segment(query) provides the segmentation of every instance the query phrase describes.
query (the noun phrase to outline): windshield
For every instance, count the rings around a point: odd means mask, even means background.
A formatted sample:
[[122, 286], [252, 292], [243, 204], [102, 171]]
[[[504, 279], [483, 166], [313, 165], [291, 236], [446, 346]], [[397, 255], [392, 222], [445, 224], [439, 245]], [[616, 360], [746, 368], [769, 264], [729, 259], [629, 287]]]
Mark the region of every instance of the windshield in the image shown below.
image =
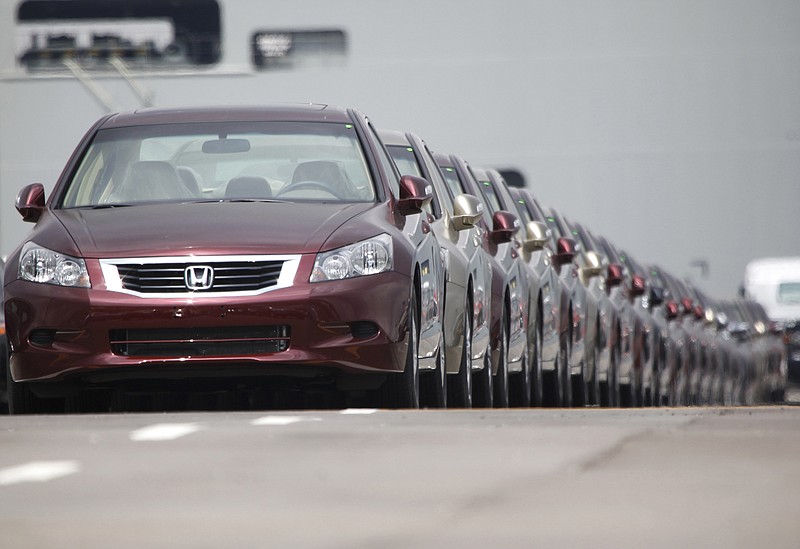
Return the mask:
[[261, 200], [351, 202], [374, 201], [376, 195], [367, 164], [354, 128], [350, 124], [269, 122], [235, 123], [212, 123], [171, 124], [109, 129], [98, 132], [63, 195], [59, 205], [64, 208], [115, 205], [145, 202], [164, 202], [206, 200]]
[[778, 303], [785, 304], [800, 304], [800, 282], [788, 282], [779, 284], [778, 297]]

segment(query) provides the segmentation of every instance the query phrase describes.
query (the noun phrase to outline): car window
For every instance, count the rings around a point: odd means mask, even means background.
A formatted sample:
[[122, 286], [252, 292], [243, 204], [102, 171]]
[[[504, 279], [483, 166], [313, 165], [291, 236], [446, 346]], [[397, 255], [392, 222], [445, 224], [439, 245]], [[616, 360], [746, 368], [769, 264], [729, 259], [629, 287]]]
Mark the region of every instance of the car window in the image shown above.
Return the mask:
[[393, 162], [384, 148], [376, 130], [370, 123], [367, 127], [376, 144], [378, 160], [382, 165], [388, 179], [391, 192], [395, 197], [399, 197], [400, 187], [399, 183], [398, 172]]
[[459, 178], [455, 168], [451, 167], [443, 167], [441, 171], [445, 182], [450, 192], [452, 199], [467, 192]]
[[[401, 175], [412, 175], [418, 177], [425, 178], [413, 147], [407, 146], [387, 145], [387, 150]], [[424, 211], [431, 215], [435, 213], [433, 200], [423, 207]], [[439, 214], [434, 217], [439, 217]]]
[[67, 187], [59, 206], [66, 208], [148, 202], [212, 199], [277, 199], [287, 201], [327, 201], [354, 202], [375, 200], [376, 193], [360, 143], [352, 125], [331, 123], [290, 123], [284, 122], [240, 123], [218, 123], [159, 125], [100, 130]]

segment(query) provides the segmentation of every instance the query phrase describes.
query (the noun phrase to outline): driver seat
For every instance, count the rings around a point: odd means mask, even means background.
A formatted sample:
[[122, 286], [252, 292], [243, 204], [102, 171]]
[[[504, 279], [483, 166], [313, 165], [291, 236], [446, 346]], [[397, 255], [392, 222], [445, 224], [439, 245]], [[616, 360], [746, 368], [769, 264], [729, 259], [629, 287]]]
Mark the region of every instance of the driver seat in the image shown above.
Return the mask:
[[307, 181], [315, 181], [329, 185], [340, 197], [348, 197], [352, 196], [351, 187], [349, 183], [349, 178], [343, 167], [339, 162], [328, 160], [317, 160], [305, 162], [298, 164], [294, 171], [292, 178], [292, 183]]

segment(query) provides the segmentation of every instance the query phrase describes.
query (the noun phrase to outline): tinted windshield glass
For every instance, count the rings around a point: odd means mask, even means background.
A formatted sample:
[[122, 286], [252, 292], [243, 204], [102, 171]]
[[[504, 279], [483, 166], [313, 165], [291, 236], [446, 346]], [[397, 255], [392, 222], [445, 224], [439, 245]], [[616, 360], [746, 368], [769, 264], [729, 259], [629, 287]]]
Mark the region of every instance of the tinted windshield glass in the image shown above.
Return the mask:
[[288, 201], [317, 201], [336, 202], [373, 201], [375, 192], [356, 132], [350, 124], [262, 122], [263, 123], [211, 123], [160, 125], [112, 129], [100, 131], [84, 156], [81, 164], [61, 199], [61, 207], [81, 207], [132, 203], [228, 199], [274, 199]]

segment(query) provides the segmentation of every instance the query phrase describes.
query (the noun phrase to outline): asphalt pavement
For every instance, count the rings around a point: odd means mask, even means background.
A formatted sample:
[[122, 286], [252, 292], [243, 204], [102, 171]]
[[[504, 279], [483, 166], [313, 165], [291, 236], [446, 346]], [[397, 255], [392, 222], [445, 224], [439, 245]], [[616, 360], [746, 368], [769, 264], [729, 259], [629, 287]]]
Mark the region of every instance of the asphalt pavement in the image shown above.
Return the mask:
[[652, 547], [799, 548], [800, 470], [800, 405], [745, 408], [388, 411], [367, 410], [170, 413], [0, 417], [0, 547], [48, 547], [187, 548], [268, 547], [349, 548]]

